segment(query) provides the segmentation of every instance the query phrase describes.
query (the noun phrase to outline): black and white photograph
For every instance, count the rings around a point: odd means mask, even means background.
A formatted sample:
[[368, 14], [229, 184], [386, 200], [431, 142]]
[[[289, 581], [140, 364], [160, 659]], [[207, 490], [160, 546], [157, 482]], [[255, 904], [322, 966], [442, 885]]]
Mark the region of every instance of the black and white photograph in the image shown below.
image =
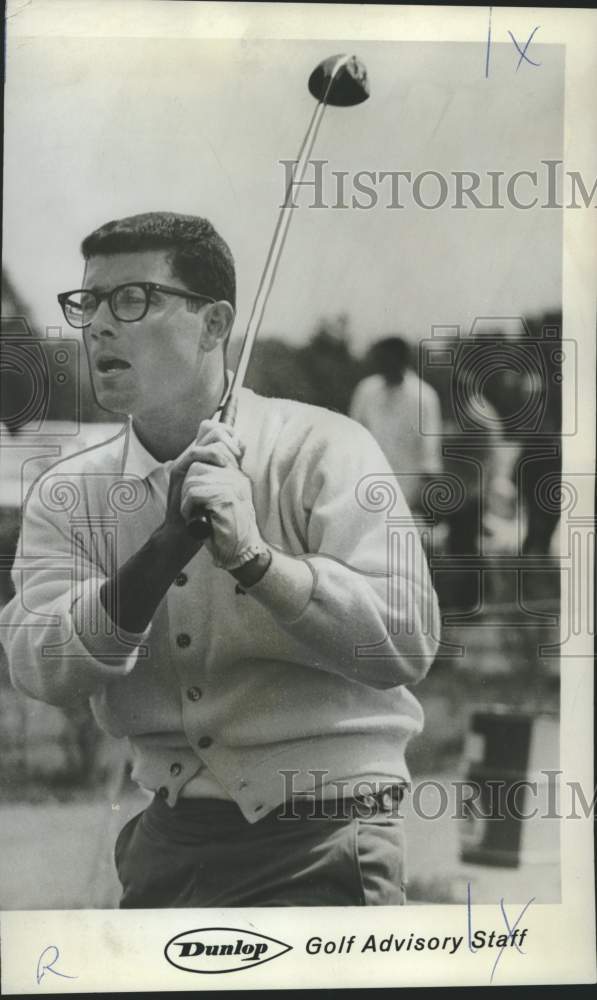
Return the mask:
[[597, 142], [592, 103], [597, 73], [594, 12], [559, 8], [451, 7], [177, 2], [173, 0], [11, 0], [6, 11], [0, 434], [0, 920], [3, 993], [595, 982], [592, 754]]

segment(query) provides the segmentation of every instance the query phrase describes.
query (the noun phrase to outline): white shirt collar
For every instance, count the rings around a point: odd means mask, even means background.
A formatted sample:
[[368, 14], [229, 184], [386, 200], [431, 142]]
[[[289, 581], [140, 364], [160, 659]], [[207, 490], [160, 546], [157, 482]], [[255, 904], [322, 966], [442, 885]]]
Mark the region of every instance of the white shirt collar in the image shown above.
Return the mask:
[[133, 427], [132, 418], [129, 414], [125, 437], [125, 446], [122, 470], [123, 474], [135, 475], [143, 479], [148, 478], [156, 469], [167, 467], [171, 463], [163, 463], [149, 453], [140, 441]]

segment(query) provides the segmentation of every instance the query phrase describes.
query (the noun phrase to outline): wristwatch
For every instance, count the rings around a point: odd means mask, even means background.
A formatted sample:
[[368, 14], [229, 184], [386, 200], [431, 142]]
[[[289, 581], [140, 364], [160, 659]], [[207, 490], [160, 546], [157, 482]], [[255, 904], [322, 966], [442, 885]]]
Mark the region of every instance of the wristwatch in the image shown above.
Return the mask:
[[270, 547], [264, 546], [263, 550], [258, 553], [251, 559], [238, 568], [230, 571], [240, 585], [240, 591], [237, 587], [237, 592], [246, 591], [249, 588], [261, 580], [270, 567], [273, 557]]

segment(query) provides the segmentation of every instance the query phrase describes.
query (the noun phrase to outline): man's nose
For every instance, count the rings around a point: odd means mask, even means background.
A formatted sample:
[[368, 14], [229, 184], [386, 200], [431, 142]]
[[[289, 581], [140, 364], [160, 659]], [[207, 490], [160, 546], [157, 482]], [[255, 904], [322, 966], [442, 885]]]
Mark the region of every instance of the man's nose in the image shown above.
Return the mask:
[[97, 340], [101, 338], [112, 338], [118, 336], [117, 323], [113, 316], [106, 299], [103, 299], [100, 303], [98, 308], [89, 325], [89, 334], [93, 340]]

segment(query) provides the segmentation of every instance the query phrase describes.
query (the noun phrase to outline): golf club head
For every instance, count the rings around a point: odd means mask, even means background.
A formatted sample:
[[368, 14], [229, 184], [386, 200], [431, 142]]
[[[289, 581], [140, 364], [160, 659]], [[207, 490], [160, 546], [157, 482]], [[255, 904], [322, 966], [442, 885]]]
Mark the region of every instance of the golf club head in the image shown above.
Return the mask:
[[[309, 91], [316, 99], [328, 105], [341, 106], [352, 106], [364, 102], [369, 96], [370, 92], [366, 68], [354, 55], [349, 57], [340, 55], [336, 55], [328, 58], [321, 62], [313, 71], [308, 82]], [[345, 60], [335, 72], [334, 71], [341, 59]]]

